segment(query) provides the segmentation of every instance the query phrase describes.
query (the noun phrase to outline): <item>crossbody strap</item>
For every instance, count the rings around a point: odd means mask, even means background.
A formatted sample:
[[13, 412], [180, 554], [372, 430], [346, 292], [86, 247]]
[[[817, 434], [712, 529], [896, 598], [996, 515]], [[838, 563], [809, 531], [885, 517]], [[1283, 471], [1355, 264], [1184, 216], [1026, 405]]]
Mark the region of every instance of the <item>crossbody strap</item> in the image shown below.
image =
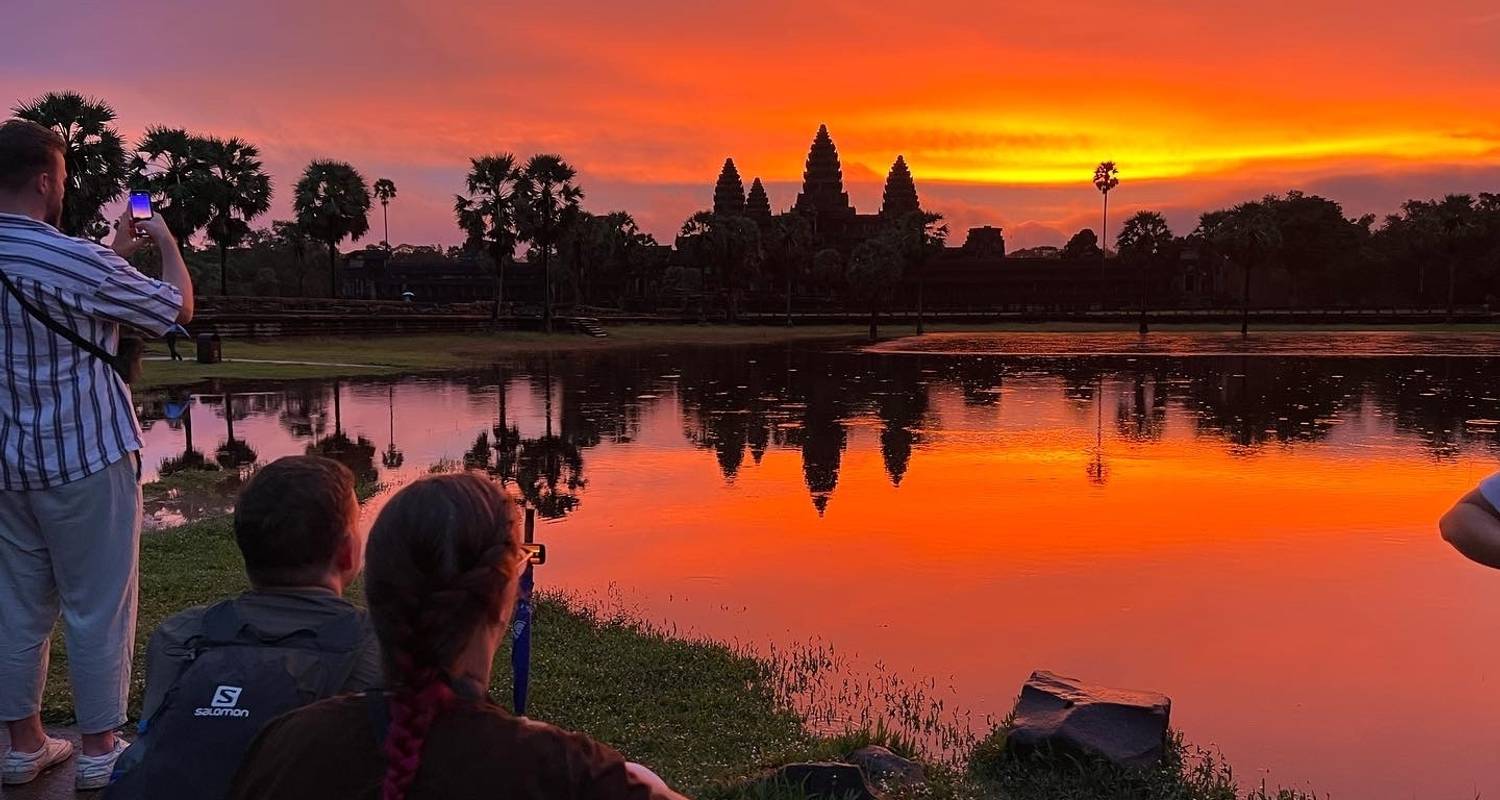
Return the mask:
[[0, 282], [17, 300], [25, 312], [51, 331], [111, 367], [115, 368], [115, 357], [96, 344], [89, 341], [70, 328], [60, 323], [28, 300], [25, 296], [4, 272], [0, 270]]
[[384, 746], [388, 733], [390, 718], [387, 693], [378, 689], [370, 689], [365, 692], [366, 705], [378, 749], [383, 752]]

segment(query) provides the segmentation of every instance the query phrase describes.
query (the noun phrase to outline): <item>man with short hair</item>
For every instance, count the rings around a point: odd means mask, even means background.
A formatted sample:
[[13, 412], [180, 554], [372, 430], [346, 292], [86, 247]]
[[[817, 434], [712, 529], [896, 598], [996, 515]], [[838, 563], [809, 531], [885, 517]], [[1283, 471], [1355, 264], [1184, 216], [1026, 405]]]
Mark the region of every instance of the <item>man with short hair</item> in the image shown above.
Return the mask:
[[[0, 762], [0, 783], [23, 784], [72, 755], [71, 743], [45, 736], [39, 713], [52, 633], [61, 612], [77, 721], [83, 739], [75, 783], [82, 789], [102, 787], [124, 745], [113, 733], [125, 720], [137, 607], [137, 563], [141, 518], [138, 453], [143, 443], [130, 392], [116, 368], [121, 329], [135, 329], [155, 337], [193, 316], [193, 289], [176, 241], [159, 216], [137, 222], [122, 216], [111, 248], [59, 232], [68, 177], [65, 141], [49, 128], [27, 121], [11, 120], [0, 124], [0, 405], [0, 720], [8, 724], [11, 748]], [[125, 261], [148, 240], [160, 251], [163, 280], [148, 278]]]
[[[282, 458], [258, 470], [239, 495], [234, 514], [234, 531], [251, 589], [217, 604], [186, 609], [163, 622], [148, 640], [140, 741], [121, 758], [117, 784], [110, 787], [109, 798], [222, 797], [253, 734], [270, 719], [295, 707], [270, 707], [266, 692], [235, 682], [231, 695], [221, 693], [232, 674], [242, 679], [271, 675], [267, 683], [305, 678], [298, 701], [304, 703], [381, 685], [383, 673], [379, 645], [365, 612], [341, 596], [362, 571], [364, 546], [353, 474], [343, 464], [322, 457], [304, 456]], [[247, 726], [236, 732], [225, 718], [244, 710]], [[196, 680], [188, 670], [206, 665], [211, 674]]]

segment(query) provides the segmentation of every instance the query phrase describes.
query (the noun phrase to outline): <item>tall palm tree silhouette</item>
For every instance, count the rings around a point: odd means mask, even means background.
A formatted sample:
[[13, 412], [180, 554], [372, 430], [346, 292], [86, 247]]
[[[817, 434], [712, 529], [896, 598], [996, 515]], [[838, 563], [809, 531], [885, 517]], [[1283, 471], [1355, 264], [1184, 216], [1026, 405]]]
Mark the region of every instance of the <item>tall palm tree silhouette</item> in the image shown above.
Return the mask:
[[358, 239], [368, 231], [367, 213], [371, 203], [370, 191], [364, 179], [355, 168], [345, 162], [317, 160], [311, 162], [296, 186], [293, 206], [296, 219], [303, 230], [329, 247], [330, 297], [337, 299], [339, 295], [337, 260], [339, 243], [346, 238]]
[[530, 243], [541, 256], [543, 291], [543, 329], [550, 334], [553, 323], [551, 256], [557, 245], [580, 218], [583, 190], [575, 184], [576, 170], [557, 154], [539, 154], [530, 158], [517, 176], [515, 192], [518, 198], [518, 231], [522, 240]]
[[220, 268], [220, 294], [227, 294], [227, 251], [245, 239], [250, 233], [250, 221], [269, 210], [272, 193], [271, 180], [262, 167], [257, 147], [237, 138], [224, 139], [210, 138], [201, 142], [199, 149], [203, 174], [199, 185], [209, 203], [210, 216], [206, 224], [207, 237], [218, 247]]
[[392, 180], [385, 178], [380, 178], [373, 184], [373, 193], [380, 202], [382, 206], [383, 225], [384, 229], [383, 243], [389, 250], [390, 246], [388, 218], [388, 205], [390, 200], [397, 196], [397, 188]]
[[1105, 252], [1107, 248], [1108, 236], [1108, 193], [1119, 185], [1117, 165], [1112, 161], [1104, 161], [1097, 166], [1094, 174], [1093, 183], [1103, 196], [1103, 221], [1099, 238], [1101, 267], [1100, 276], [1101, 308], [1105, 299], [1104, 279], [1105, 275]]
[[13, 110], [16, 116], [51, 128], [62, 136], [66, 144], [65, 159], [69, 178], [60, 228], [65, 233], [101, 240], [110, 230], [101, 213], [102, 207], [122, 195], [128, 175], [124, 141], [115, 126], [116, 112], [105, 102], [68, 91], [52, 92], [16, 106]]
[[466, 178], [466, 187], [470, 196], [456, 195], [454, 209], [458, 226], [466, 235], [466, 246], [487, 251], [494, 262], [496, 288], [491, 321], [498, 320], [504, 300], [504, 267], [513, 257], [519, 235], [517, 229], [517, 187], [519, 172], [514, 154], [500, 153], [471, 158], [471, 169]]

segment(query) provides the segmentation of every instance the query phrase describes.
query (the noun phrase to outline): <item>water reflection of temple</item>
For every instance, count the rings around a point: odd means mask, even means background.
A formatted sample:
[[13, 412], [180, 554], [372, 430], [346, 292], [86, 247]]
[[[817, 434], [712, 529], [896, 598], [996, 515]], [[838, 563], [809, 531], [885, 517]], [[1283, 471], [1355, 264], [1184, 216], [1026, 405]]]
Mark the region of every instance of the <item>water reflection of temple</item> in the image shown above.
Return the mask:
[[[1080, 435], [1076, 457], [1106, 478], [1110, 460], [1130, 448], [1150, 448], [1183, 434], [1232, 454], [1252, 456], [1266, 449], [1310, 446], [1362, 424], [1383, 426], [1442, 460], [1474, 448], [1500, 453], [1494, 423], [1500, 409], [1489, 360], [1473, 358], [1306, 359], [1228, 356], [1188, 358], [874, 356], [788, 347], [587, 355], [516, 363], [461, 378], [489, 419], [471, 433], [466, 465], [492, 472], [550, 518], [565, 517], [585, 502], [591, 450], [635, 442], [650, 418], [674, 414], [682, 442], [705, 453], [705, 465], [731, 484], [742, 480], [771, 452], [795, 453], [810, 504], [820, 514], [835, 507], [850, 447], [877, 447], [886, 480], [899, 489], [918, 471], [943, 468], [941, 459], [926, 461], [926, 450], [943, 446], [939, 432], [963, 413], [977, 425], [1024, 425], [1037, 397], [1048, 397]], [[155, 467], [165, 472], [211, 462], [235, 469], [269, 456], [244, 421], [267, 417], [303, 451], [328, 454], [350, 465], [365, 481], [403, 467], [396, 444], [398, 394], [389, 385], [365, 388], [362, 402], [378, 407], [379, 426], [346, 433], [343, 408], [356, 393], [339, 384], [297, 383], [277, 391], [205, 393], [192, 397], [197, 418], [168, 420], [167, 394], [141, 393], [142, 419], [148, 427], [164, 422], [181, 438]], [[960, 493], [970, 476], [952, 475], [948, 486]], [[518, 424], [516, 403], [527, 408], [527, 425]], [[390, 438], [384, 455], [371, 437]], [[1079, 480], [1095, 477], [1080, 467]]]

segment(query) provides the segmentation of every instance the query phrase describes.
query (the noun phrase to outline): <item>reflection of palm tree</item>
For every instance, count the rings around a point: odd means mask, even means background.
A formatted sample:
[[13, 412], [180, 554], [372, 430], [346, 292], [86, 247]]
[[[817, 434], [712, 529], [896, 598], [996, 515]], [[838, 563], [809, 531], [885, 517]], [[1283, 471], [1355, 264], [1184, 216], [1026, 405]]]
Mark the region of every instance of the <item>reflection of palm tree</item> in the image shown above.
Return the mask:
[[545, 519], [555, 519], [563, 517], [575, 510], [581, 504], [577, 493], [587, 485], [583, 475], [583, 462], [581, 450], [559, 437], [549, 435], [542, 438], [524, 441], [519, 452], [517, 482], [523, 498]]
[[522, 440], [518, 428], [509, 422], [507, 410], [507, 394], [508, 376], [503, 370], [499, 373], [497, 389], [497, 421], [490, 431], [481, 432], [473, 445], [464, 457], [465, 468], [484, 470], [497, 478], [503, 484], [515, 483], [517, 479], [517, 464]]
[[553, 422], [551, 369], [549, 360], [545, 375], [545, 434], [538, 439], [521, 440], [517, 456], [516, 481], [523, 499], [545, 519], [559, 519], [576, 510], [581, 501], [578, 494], [587, 484], [583, 474], [584, 463], [581, 450], [566, 437], [554, 435]]
[[362, 435], [352, 441], [342, 430], [341, 407], [341, 383], [335, 380], [333, 388], [333, 398], [335, 429], [333, 434], [309, 445], [305, 450], [306, 454], [326, 457], [344, 464], [354, 474], [357, 485], [374, 484], [378, 479], [378, 472], [374, 465], [376, 446]]
[[394, 386], [390, 386], [388, 396], [388, 401], [390, 425], [390, 442], [388, 448], [382, 455], [382, 465], [388, 469], [398, 469], [404, 462], [404, 454], [396, 447], [394, 425]]
[[521, 438], [519, 428], [509, 422], [507, 414], [507, 388], [508, 382], [504, 373], [501, 374], [498, 391], [498, 420], [493, 430], [494, 436], [495, 470], [502, 482], [512, 482], [516, 480]]
[[1103, 459], [1102, 440], [1102, 419], [1103, 401], [1102, 378], [1096, 388], [1096, 442], [1093, 459], [1086, 469], [1090, 482], [1098, 486], [1106, 485], [1108, 478], [1108, 467]]
[[224, 397], [224, 415], [226, 422], [227, 437], [225, 442], [218, 447], [216, 453], [216, 460], [223, 468], [236, 470], [255, 463], [258, 458], [257, 452], [246, 443], [235, 438], [234, 429], [235, 418], [232, 394], [226, 393]]
[[367, 485], [375, 483], [378, 479], [378, 472], [374, 465], [376, 447], [373, 442], [362, 436], [352, 440], [340, 431], [307, 446], [305, 451], [307, 455], [314, 455], [328, 458], [343, 464], [354, 474], [357, 485]]

